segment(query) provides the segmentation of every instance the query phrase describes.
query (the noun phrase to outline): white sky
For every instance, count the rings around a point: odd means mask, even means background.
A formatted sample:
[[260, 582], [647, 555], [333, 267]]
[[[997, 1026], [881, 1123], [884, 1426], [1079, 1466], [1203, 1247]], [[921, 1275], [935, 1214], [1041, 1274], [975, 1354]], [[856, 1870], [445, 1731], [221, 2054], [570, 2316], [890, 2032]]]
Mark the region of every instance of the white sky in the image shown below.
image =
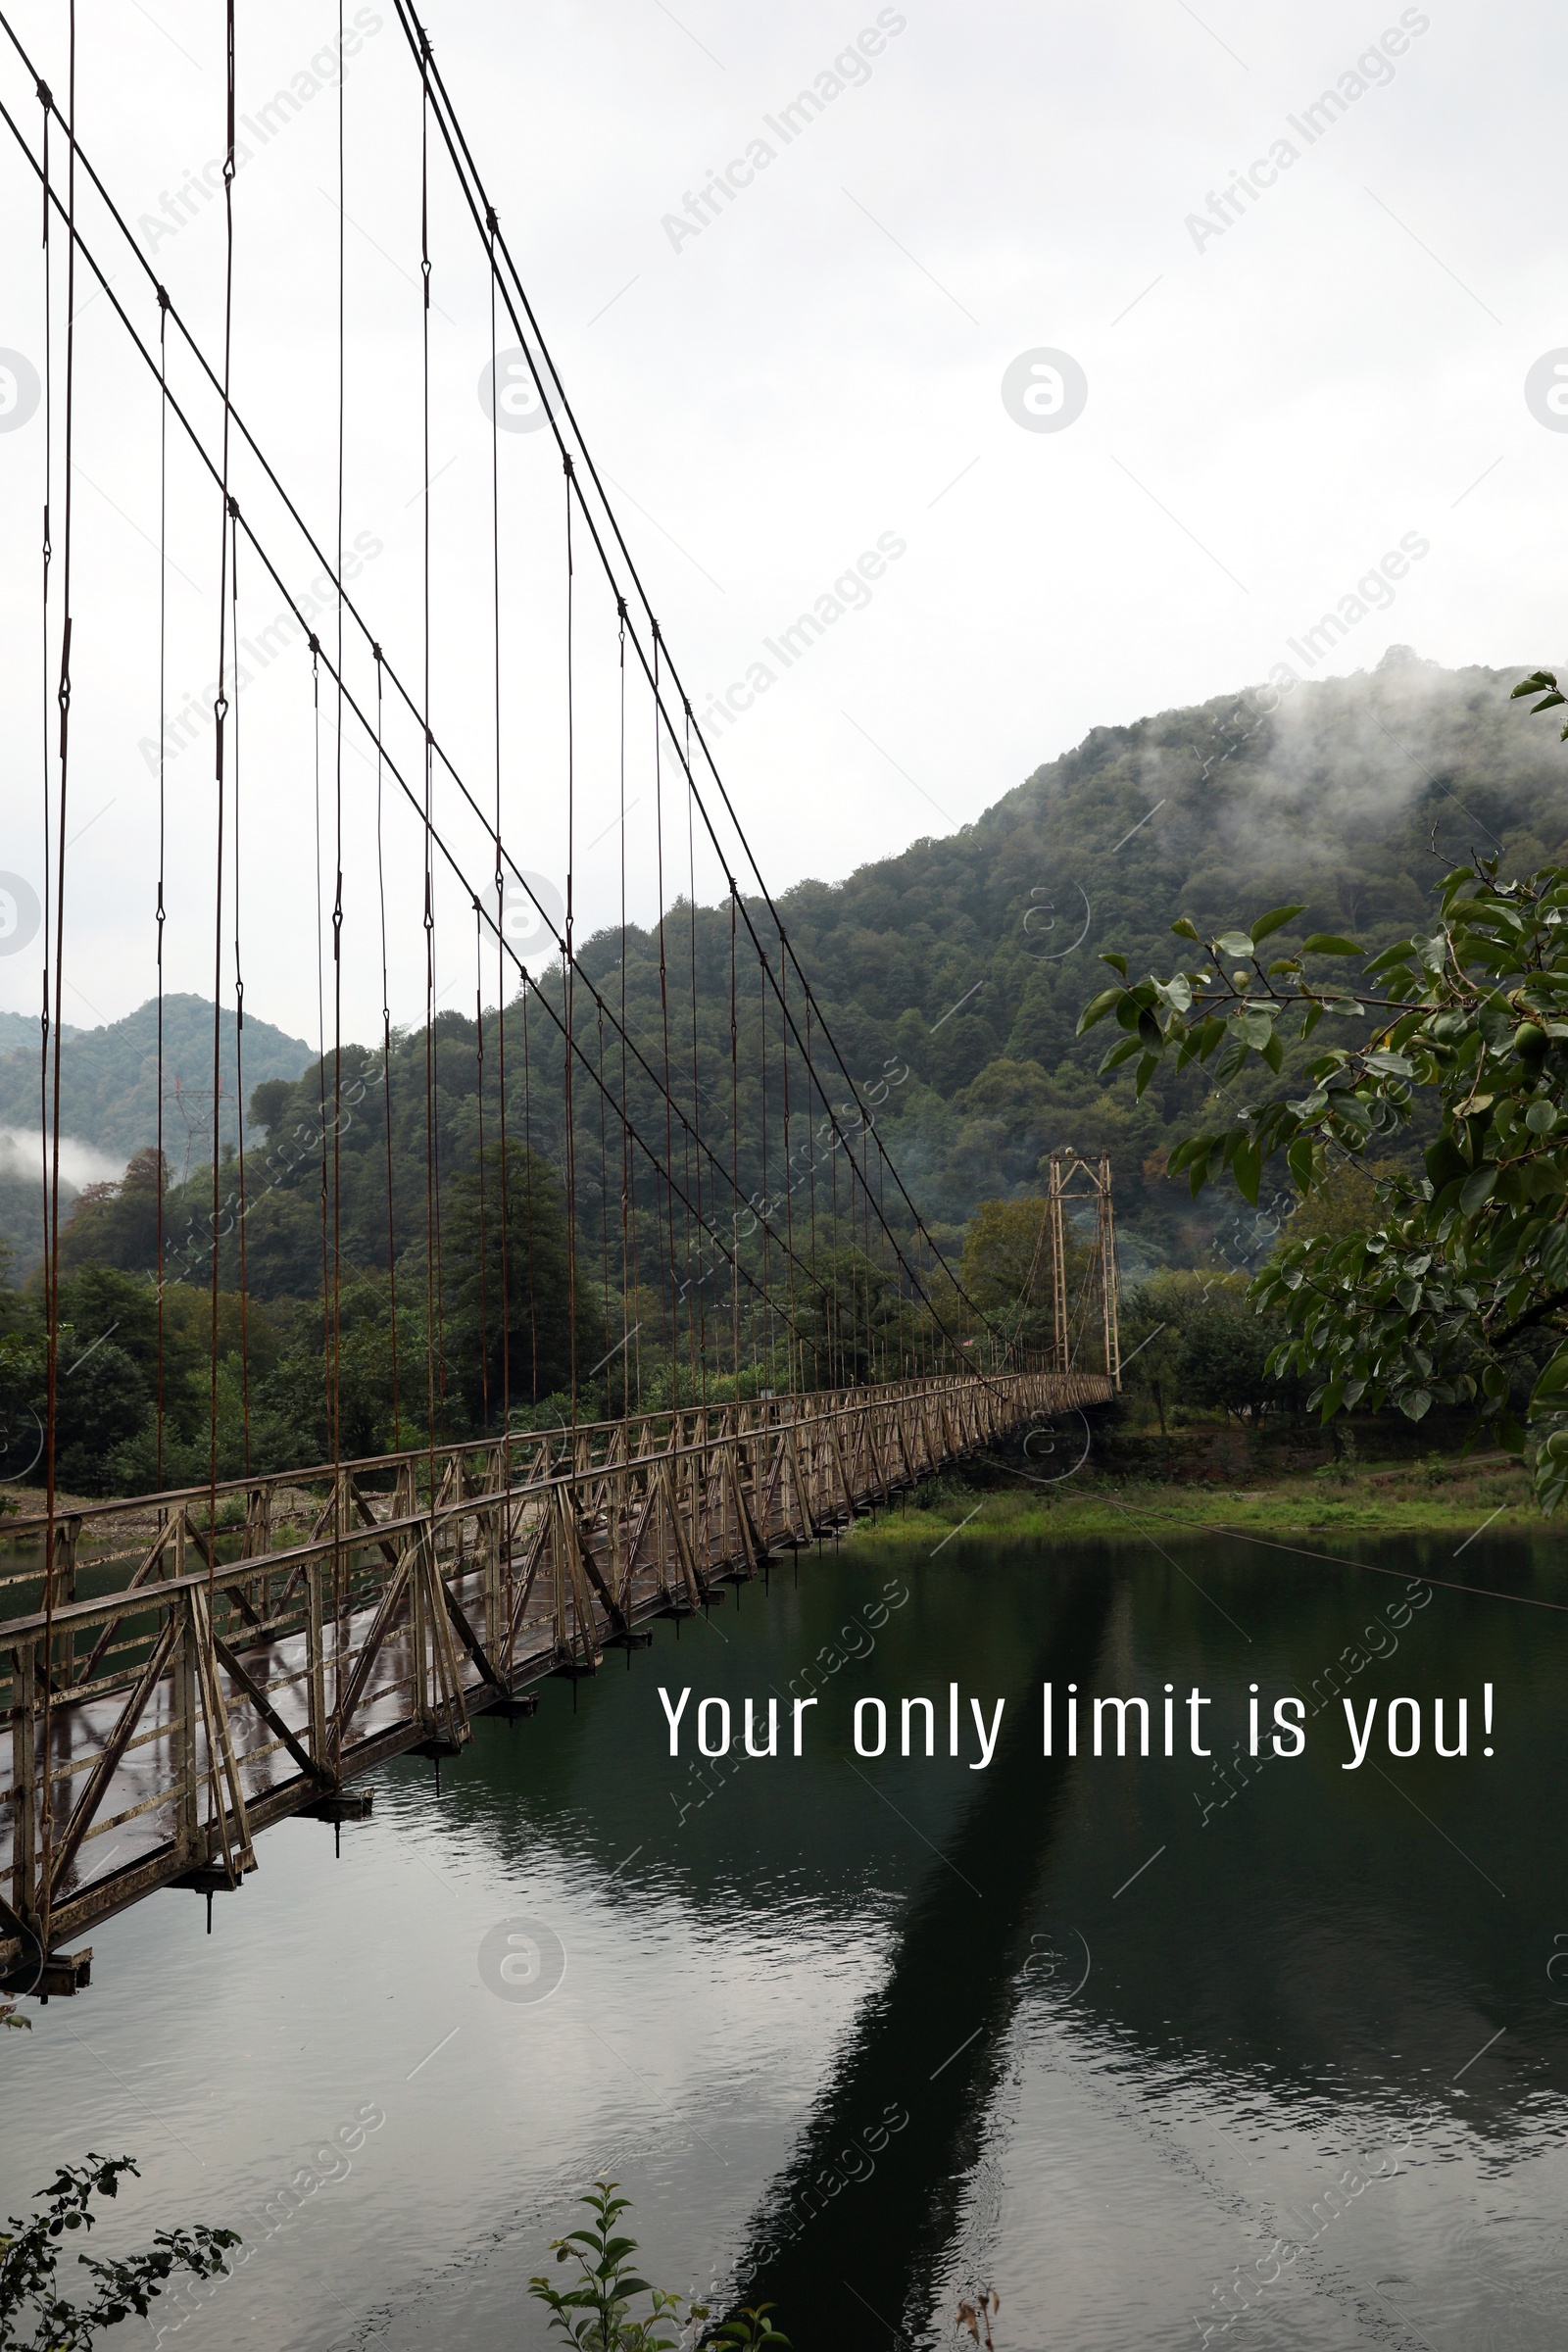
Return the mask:
[[[1373, 664], [1392, 641], [1447, 662], [1549, 660], [1560, 643], [1559, 495], [1568, 443], [1526, 406], [1526, 372], [1568, 338], [1559, 192], [1563, 23], [1558, 11], [1228, 1], [883, 9], [881, 52], [788, 143], [766, 123], [880, 21], [875, 5], [621, 0], [511, 8], [431, 5], [429, 33], [541, 320], [699, 710], [761, 660], [776, 680], [715, 742], [769, 882], [829, 877], [967, 820], [1092, 728], [1255, 682], [1407, 534], [1430, 547], [1313, 674]], [[116, 1018], [151, 995], [156, 825], [158, 422], [156, 394], [84, 269], [78, 290], [74, 686], [66, 1015]], [[390, 658], [416, 690], [422, 658], [417, 75], [390, 5], [373, 0], [347, 79], [346, 538], [375, 550], [355, 587]], [[336, 98], [323, 87], [246, 163], [236, 182], [235, 397], [324, 542], [333, 538], [337, 373]], [[432, 163], [432, 717], [482, 798], [491, 792], [490, 431], [476, 394], [490, 347], [483, 262], [438, 153]], [[168, 227], [161, 201], [222, 149], [221, 11], [210, 0], [78, 0], [80, 138], [126, 214]], [[563, 881], [566, 862], [561, 467], [548, 432], [502, 434], [505, 835], [520, 865]], [[309, 662], [282, 654], [242, 692], [242, 948], [250, 1011], [316, 1034], [316, 896]], [[38, 563], [43, 410], [0, 437], [0, 691], [6, 752], [0, 868], [41, 882]], [[617, 906], [617, 802], [612, 623], [579, 538], [576, 884], [579, 936]], [[168, 986], [212, 993], [214, 764], [209, 725], [169, 762]], [[217, 498], [171, 441], [167, 679], [172, 710], [216, 674]], [[352, 724], [345, 739], [344, 1033], [366, 1036], [379, 1020], [371, 767]], [[43, 362], [37, 185], [0, 124], [0, 347]], [[242, 116], [332, 57], [337, 8], [241, 0], [237, 46]], [[221, 330], [221, 204], [160, 238], [155, 266], [215, 359]], [[424, 999], [416, 828], [387, 801], [393, 1016], [416, 1020]], [[1066, 352], [1087, 379], [1085, 409], [1063, 431], [1025, 431], [1003, 405], [1008, 366], [1039, 349]], [[763, 648], [884, 536], [906, 550], [789, 669]], [[647, 704], [632, 700], [629, 907], [645, 920], [657, 904]], [[673, 246], [664, 218], [760, 137], [775, 154], [717, 219]], [[1283, 138], [1297, 159], [1200, 249], [1187, 220]], [[438, 905], [438, 986], [471, 1008], [473, 916], [450, 888]], [[237, 492], [295, 590], [315, 571], [236, 458]], [[1362, 93], [1309, 144], [1297, 120], [1401, 24]], [[65, 9], [21, 0], [18, 32], [63, 93]], [[132, 263], [83, 194], [79, 216], [140, 323], [157, 318]], [[24, 70], [0, 40], [0, 96], [35, 141], [39, 111]], [[37, 1004], [37, 949], [0, 957], [0, 1007]], [[241, 635], [283, 609], [243, 554]], [[684, 809], [665, 801], [668, 888], [684, 868]], [[60, 612], [63, 410], [56, 410], [55, 616]], [[321, 761], [331, 823], [334, 695], [324, 682]]]

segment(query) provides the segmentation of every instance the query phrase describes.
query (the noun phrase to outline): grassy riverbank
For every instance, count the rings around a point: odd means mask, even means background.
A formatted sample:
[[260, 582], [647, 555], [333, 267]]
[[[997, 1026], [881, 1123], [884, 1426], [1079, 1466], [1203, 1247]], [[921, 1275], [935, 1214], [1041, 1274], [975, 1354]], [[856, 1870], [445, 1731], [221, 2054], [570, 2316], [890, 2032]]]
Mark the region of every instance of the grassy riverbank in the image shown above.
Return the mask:
[[1458, 1539], [1488, 1525], [1494, 1534], [1557, 1531], [1535, 1505], [1529, 1472], [1513, 1462], [1371, 1462], [1236, 1479], [1164, 1477], [1109, 1471], [1090, 1465], [1051, 1485], [1026, 1485], [1020, 1476], [986, 1467], [973, 1475], [935, 1481], [893, 1512], [857, 1526], [856, 1543], [906, 1543], [930, 1531], [932, 1544], [961, 1544], [1004, 1538], [1143, 1538], [1217, 1527], [1274, 1535], [1307, 1532], [1323, 1535], [1452, 1533]]

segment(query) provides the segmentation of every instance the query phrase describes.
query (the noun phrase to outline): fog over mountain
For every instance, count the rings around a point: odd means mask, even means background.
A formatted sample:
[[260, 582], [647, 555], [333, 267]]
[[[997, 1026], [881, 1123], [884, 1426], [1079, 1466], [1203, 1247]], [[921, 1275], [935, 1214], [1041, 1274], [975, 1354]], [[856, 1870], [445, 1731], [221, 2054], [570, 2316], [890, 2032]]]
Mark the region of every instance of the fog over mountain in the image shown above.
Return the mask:
[[[1519, 869], [1568, 854], [1568, 750], [1508, 696], [1524, 668], [1446, 670], [1397, 646], [1372, 670], [1317, 681], [1291, 678], [1102, 729], [1009, 791], [973, 824], [861, 867], [840, 883], [803, 882], [779, 906], [859, 1094], [885, 1087], [877, 1128], [937, 1237], [951, 1243], [979, 1200], [1035, 1190], [1043, 1156], [1060, 1143], [1110, 1152], [1127, 1267], [1193, 1258], [1209, 1245], [1211, 1211], [1162, 1175], [1169, 1144], [1201, 1110], [1208, 1079], [1162, 1070], [1140, 1104], [1123, 1073], [1103, 1084], [1094, 1075], [1105, 1041], [1074, 1035], [1080, 1009], [1102, 981], [1101, 952], [1125, 952], [1136, 969], [1170, 966], [1181, 953], [1168, 928], [1179, 913], [1215, 925], [1292, 899], [1308, 901], [1298, 928], [1344, 931], [1374, 947], [1423, 919], [1442, 874], [1475, 849]], [[150, 1004], [122, 1022], [66, 1037], [62, 1122], [74, 1143], [122, 1160], [156, 1135], [156, 1019]], [[728, 908], [699, 906], [696, 917], [696, 1044], [688, 990], [670, 990], [670, 1056], [677, 1096], [695, 1087], [705, 1138], [728, 1164]], [[176, 1183], [210, 1160], [212, 1014], [199, 997], [165, 1001], [165, 1149]], [[242, 1033], [251, 1138], [309, 1119], [320, 1088], [311, 1048], [250, 1014]], [[476, 1030], [471, 1017], [441, 1013], [437, 1061], [442, 1174], [469, 1165], [476, 1141]], [[345, 1141], [349, 1216], [370, 1263], [385, 1250], [384, 1177], [364, 1117]], [[743, 1048], [739, 1152], [744, 1188], [771, 1184], [784, 1127], [777, 1055], [768, 1083], [768, 1168], [761, 1165], [761, 1091]], [[661, 1052], [658, 933], [633, 927], [625, 940], [627, 1019], [652, 1057]], [[536, 1017], [530, 1037], [534, 1145], [564, 1165], [559, 1039]], [[25, 1136], [37, 1131], [36, 1047], [0, 1059], [0, 1122]], [[16, 1155], [0, 1164], [6, 1223], [26, 1258], [38, 1222]], [[299, 1191], [300, 1267], [319, 1266], [309, 1152], [272, 1206]], [[618, 992], [619, 931], [603, 931], [579, 949], [584, 971]], [[522, 1122], [521, 1019], [508, 1009], [508, 1115]], [[234, 1139], [234, 1024], [224, 1012], [221, 1139]], [[579, 1089], [578, 1169], [598, 1169], [597, 1107]], [[684, 973], [693, 952], [684, 904], [666, 920], [665, 957]], [[758, 1021], [758, 978], [742, 956], [740, 1024]], [[485, 1014], [485, 1086], [492, 1099], [499, 1069], [494, 1009]], [[578, 1214], [592, 1239], [605, 1208], [585, 1174]], [[408, 1180], [422, 1185], [423, 1148], [410, 1131]], [[422, 1037], [414, 1034], [399, 1049], [422, 1069]], [[797, 1076], [790, 1128], [807, 1116]]]

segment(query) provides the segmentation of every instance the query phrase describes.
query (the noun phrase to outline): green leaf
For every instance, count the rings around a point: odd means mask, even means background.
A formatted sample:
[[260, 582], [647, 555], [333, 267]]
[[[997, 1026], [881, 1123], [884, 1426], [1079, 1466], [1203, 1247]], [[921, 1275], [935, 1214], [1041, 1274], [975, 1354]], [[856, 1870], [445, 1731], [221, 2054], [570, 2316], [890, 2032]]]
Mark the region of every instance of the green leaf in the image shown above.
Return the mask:
[[1301, 943], [1301, 955], [1312, 954], [1343, 956], [1361, 956], [1365, 952], [1356, 944], [1337, 935], [1314, 933]]
[[1099, 959], [1119, 972], [1125, 981], [1127, 975], [1128, 967], [1126, 958], [1119, 954], [1109, 953], [1102, 953]]
[[1547, 1362], [1537, 1379], [1531, 1400], [1532, 1408], [1541, 1399], [1560, 1396], [1568, 1388], [1568, 1348], [1564, 1348]]
[[1076, 1034], [1081, 1036], [1122, 1001], [1125, 991], [1120, 988], [1107, 988], [1094, 997], [1079, 1017]]
[[1141, 1040], [1134, 1034], [1123, 1038], [1109, 1050], [1099, 1066], [1099, 1074], [1102, 1075], [1117, 1067], [1143, 1050]]
[[1261, 1167], [1261, 1155], [1256, 1142], [1250, 1138], [1245, 1138], [1236, 1146], [1231, 1162], [1231, 1168], [1239, 1189], [1250, 1205], [1256, 1206]]
[[1428, 1390], [1418, 1388], [1404, 1393], [1396, 1400], [1401, 1411], [1412, 1421], [1418, 1421], [1423, 1418], [1429, 1409], [1433, 1400]]
[[1202, 944], [1201, 935], [1188, 918], [1183, 916], [1170, 926], [1174, 935], [1191, 940], [1200, 945]]
[[1221, 933], [1216, 942], [1217, 947], [1224, 956], [1238, 960], [1250, 958], [1254, 952], [1254, 945], [1250, 935], [1233, 930]]
[[1459, 1198], [1460, 1214], [1468, 1217], [1477, 1213], [1491, 1198], [1498, 1180], [1499, 1170], [1494, 1162], [1475, 1170], [1464, 1183]]
[[1304, 910], [1304, 904], [1296, 904], [1275, 908], [1258, 918], [1251, 926], [1251, 937], [1254, 943], [1261, 941], [1283, 926]]
[[1429, 1148], [1423, 1155], [1427, 1176], [1440, 1191], [1445, 1185], [1468, 1176], [1469, 1164], [1449, 1135], [1442, 1135]]
[[1396, 943], [1382, 952], [1367, 963], [1366, 970], [1368, 976], [1379, 975], [1404, 961], [1417, 952], [1417, 944], [1412, 938]]

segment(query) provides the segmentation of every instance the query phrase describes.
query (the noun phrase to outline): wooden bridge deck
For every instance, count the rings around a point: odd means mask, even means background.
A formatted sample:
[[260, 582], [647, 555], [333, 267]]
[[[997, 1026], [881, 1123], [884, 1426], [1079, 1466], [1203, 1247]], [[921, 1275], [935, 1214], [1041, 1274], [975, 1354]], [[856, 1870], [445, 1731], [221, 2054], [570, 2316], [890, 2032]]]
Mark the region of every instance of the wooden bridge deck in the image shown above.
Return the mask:
[[[0, 1622], [0, 1653], [11, 1665], [11, 1770], [0, 1795], [0, 1971], [17, 1986], [69, 1992], [87, 1980], [86, 1959], [61, 1949], [92, 1925], [164, 1886], [228, 1887], [254, 1867], [257, 1832], [294, 1811], [351, 1818], [364, 1804], [345, 1786], [400, 1752], [456, 1753], [482, 1709], [533, 1710], [526, 1687], [553, 1672], [590, 1672], [649, 1617], [700, 1608], [718, 1581], [737, 1578], [1032, 1421], [1109, 1398], [1113, 1383], [1099, 1373], [1034, 1373], [936, 1380], [689, 1410], [390, 1456], [96, 1506], [55, 1522], [52, 1619], [38, 1606]], [[8, 1520], [3, 1537], [36, 1545], [39, 1564], [6, 1572], [0, 1584], [43, 1600], [45, 1520]], [[303, 1539], [286, 1515], [304, 1503], [313, 1520]]]

